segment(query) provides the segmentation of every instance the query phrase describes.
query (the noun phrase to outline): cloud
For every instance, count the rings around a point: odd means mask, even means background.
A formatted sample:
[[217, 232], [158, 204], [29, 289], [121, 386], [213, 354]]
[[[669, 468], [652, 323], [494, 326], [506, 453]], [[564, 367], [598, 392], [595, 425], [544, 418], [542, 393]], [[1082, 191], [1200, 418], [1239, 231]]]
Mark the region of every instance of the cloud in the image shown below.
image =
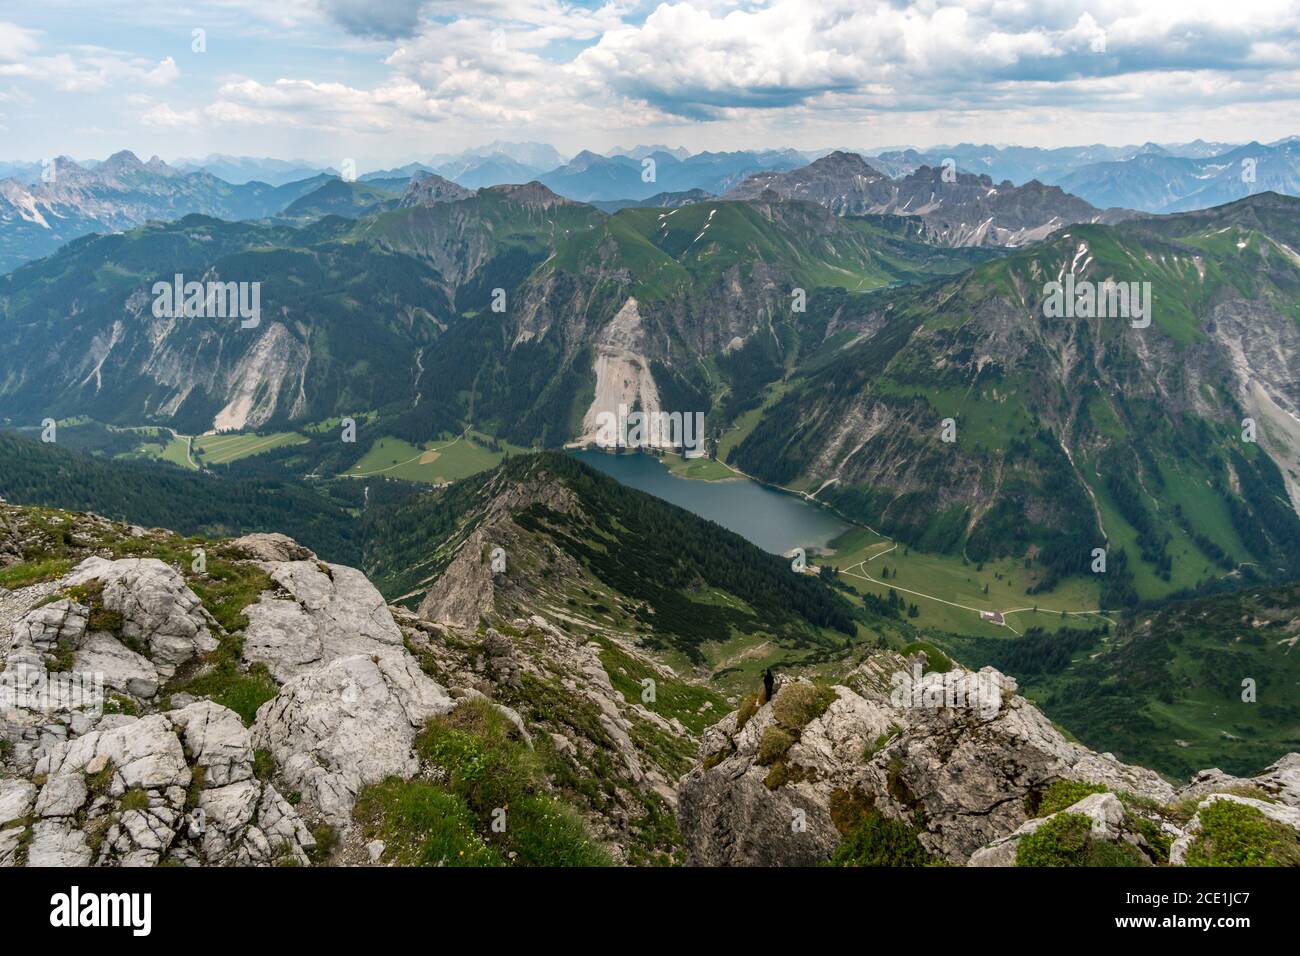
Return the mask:
[[417, 31], [421, 9], [426, 6], [426, 0], [390, 0], [380, 3], [373, 0], [320, 0], [320, 7], [327, 15], [347, 31], [358, 36], [392, 39], [414, 35]]
[[716, 115], [727, 109], [782, 108], [797, 104], [831, 109], [847, 105], [893, 110], [901, 97], [914, 108], [941, 109], [1016, 87], [1045, 83], [1063, 91], [1090, 78], [1146, 75], [1164, 72], [1293, 69], [1300, 65], [1300, 7], [1270, 0], [1231, 7], [1192, 0], [1184, 3], [1108, 2], [1090, 12], [1082, 3], [919, 2], [908, 4], [854, 0], [780, 0], [762, 7], [721, 11], [680, 2], [660, 4], [641, 23], [612, 30], [575, 58], [575, 67], [614, 90], [684, 116]]
[[[54, 46], [49, 35], [0, 21], [0, 77], [21, 81], [39, 97], [41, 87], [113, 97], [115, 107], [133, 90], [156, 97], [130, 114], [141, 126], [206, 130], [224, 137], [237, 127], [373, 137], [375, 141], [425, 143], [429, 136], [540, 138], [596, 141], [636, 130], [693, 130], [691, 140], [805, 143], [814, 131], [843, 143], [855, 138], [844, 130], [899, 128], [1030, 129], [1035, 140], [1097, 136], [1098, 127], [1141, 127], [1153, 116], [1192, 124], [1213, 108], [1237, 120], [1253, 104], [1268, 103], [1273, 125], [1295, 116], [1300, 99], [1300, 6], [1292, 0], [865, 0], [483, 0], [278, 0], [194, 0], [193, 22], [219, 24], [223, 55], [191, 67], [184, 53], [160, 61], [104, 48]], [[157, 20], [160, 0], [138, 0], [125, 15], [139, 24]], [[237, 56], [273, 39], [284, 46], [285, 57]]]
[[1203, 0], [1030, 3], [1026, 0], [781, 0], [747, 3], [707, 0], [645, 4], [631, 1], [579, 6], [550, 0], [486, 0], [471, 9], [445, 0], [407, 0], [381, 5], [358, 0], [320, 0], [323, 12], [351, 33], [392, 38], [388, 79], [370, 89], [302, 79], [224, 85], [207, 114], [228, 121], [267, 123], [291, 110], [293, 124], [389, 129], [404, 121], [435, 124], [451, 121], [560, 128], [589, 123], [598, 129], [767, 117], [845, 116], [1024, 108], [1133, 109], [1147, 96], [1151, 108], [1180, 109], [1193, 89], [1204, 90], [1218, 104], [1264, 98], [1300, 99], [1300, 7], [1284, 0], [1241, 0], [1230, 8]]
[[166, 104], [158, 104], [149, 107], [142, 112], [140, 119], [141, 124], [146, 126], [176, 129], [193, 129], [199, 126], [201, 122], [201, 116], [199, 110], [190, 110], [178, 111]]
[[159, 62], [117, 51], [95, 46], [72, 47], [68, 52], [44, 53], [38, 32], [20, 27], [14, 23], [0, 22], [0, 76], [41, 84], [64, 92], [93, 93], [118, 84], [137, 84], [156, 87], [170, 85], [179, 75], [179, 67], [170, 55]]
[[17, 62], [34, 53], [39, 44], [36, 31], [26, 29], [14, 23], [0, 21], [0, 64]]

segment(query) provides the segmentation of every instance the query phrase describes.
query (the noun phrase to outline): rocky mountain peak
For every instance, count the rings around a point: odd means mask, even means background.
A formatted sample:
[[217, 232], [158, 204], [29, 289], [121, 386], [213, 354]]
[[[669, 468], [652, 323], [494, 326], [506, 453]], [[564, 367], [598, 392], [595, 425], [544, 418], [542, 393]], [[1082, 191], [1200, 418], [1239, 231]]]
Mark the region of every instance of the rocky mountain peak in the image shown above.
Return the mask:
[[535, 209], [546, 209], [561, 205], [578, 205], [572, 201], [560, 196], [538, 181], [531, 181], [524, 184], [506, 184], [488, 187], [486, 191], [500, 195], [519, 205]]
[[96, 167], [97, 171], [102, 171], [108, 173], [117, 173], [134, 170], [145, 166], [132, 151], [123, 149], [113, 154]]
[[474, 192], [433, 173], [427, 173], [412, 179], [402, 196], [399, 205], [400, 209], [422, 206], [431, 206], [446, 202], [453, 202], [472, 197]]
[[575, 172], [582, 172], [593, 166], [604, 165], [610, 165], [614, 160], [590, 150], [583, 150], [576, 155], [563, 167], [566, 171]]
[[839, 175], [847, 174], [886, 178], [884, 174], [870, 166], [864, 158], [858, 153], [837, 150], [810, 163], [807, 168], [811, 172]]

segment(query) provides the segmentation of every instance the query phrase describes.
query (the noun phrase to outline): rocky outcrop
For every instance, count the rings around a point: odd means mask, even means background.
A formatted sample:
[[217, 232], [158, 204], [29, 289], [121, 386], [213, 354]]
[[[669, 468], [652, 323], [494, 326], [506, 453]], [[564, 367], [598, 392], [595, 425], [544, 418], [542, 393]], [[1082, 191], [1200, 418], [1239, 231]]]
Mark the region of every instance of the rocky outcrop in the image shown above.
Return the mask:
[[[165, 860], [183, 864], [263, 864], [289, 859], [304, 864], [315, 841], [301, 819], [271, 784], [256, 780], [250, 734], [235, 713], [208, 700], [181, 709], [140, 718], [124, 716], [56, 747], [37, 764], [34, 780], [40, 781], [39, 789], [29, 784], [0, 789], [0, 815], [18, 822], [27, 866], [155, 865]], [[20, 848], [9, 850], [0, 842], [0, 857], [9, 852], [11, 865]]]
[[1008, 180], [996, 185], [988, 175], [974, 175], [951, 168], [923, 166], [895, 180], [871, 167], [859, 154], [836, 151], [794, 170], [754, 173], [727, 193], [723, 198], [770, 202], [778, 199], [815, 201], [839, 216], [885, 214], [917, 218], [923, 225], [919, 234], [937, 246], [1018, 246], [1042, 239], [1070, 223], [1117, 222], [1137, 215], [1129, 210], [1100, 210], [1076, 196], [1032, 180], [1018, 187]]
[[417, 731], [429, 718], [450, 712], [456, 705], [442, 687], [424, 675], [407, 656], [382, 657], [352, 656], [338, 659], [289, 681], [276, 698], [261, 707], [252, 733], [256, 746], [268, 749], [279, 765], [281, 777], [334, 825], [348, 826], [355, 797], [362, 787], [391, 776], [410, 777], [419, 767], [412, 748]]
[[476, 531], [453, 559], [445, 571], [429, 589], [419, 607], [420, 617], [451, 627], [475, 627], [484, 615], [492, 611], [494, 606], [496, 574], [492, 570], [490, 558], [481, 532]]
[[1295, 834], [1295, 838], [1300, 844], [1300, 809], [1293, 804], [1281, 804], [1233, 793], [1214, 792], [1210, 794], [1197, 805], [1196, 812], [1182, 833], [1172, 844], [1169, 855], [1170, 862], [1175, 865], [1187, 864], [1188, 853], [1203, 831], [1202, 813], [1213, 804], [1219, 801], [1227, 801], [1256, 811], [1264, 818], [1290, 828]]
[[815, 707], [813, 686], [802, 681], [781, 683], [772, 701], [733, 712], [704, 733], [699, 764], [679, 782], [679, 822], [692, 862], [703, 865], [808, 865], [826, 859], [846, 835], [845, 821], [837, 818], [837, 806], [850, 802], [914, 829], [919, 843], [930, 855], [954, 864], [1011, 865], [1019, 841], [1045, 823], [1032, 814], [1042, 796], [1058, 782], [1086, 783], [1103, 789], [1068, 809], [1094, 819], [1096, 839], [1122, 840], [1154, 859], [1146, 834], [1172, 828], [1162, 816], [1142, 823], [1123, 807], [1116, 794], [1147, 807], [1168, 808], [1187, 796], [1249, 784], [1287, 805], [1295, 804], [1300, 755], [1292, 753], [1249, 782], [1206, 771], [1181, 792], [1151, 770], [1125, 764], [1067, 740], [1036, 707], [1017, 695], [1015, 681], [992, 669], [920, 674], [920, 660], [882, 652], [865, 661]]
[[94, 584], [101, 592], [103, 609], [122, 615], [121, 635], [143, 647], [161, 676], [170, 677], [178, 667], [199, 655], [216, 649], [217, 642], [208, 629], [212, 619], [178, 571], [156, 558], [130, 558], [111, 560], [95, 557], [84, 560], [63, 582], [65, 589]]
[[453, 202], [472, 197], [474, 192], [436, 174], [429, 173], [421, 176], [414, 177], [408, 185], [399, 203], [399, 208], [406, 208], [422, 206], [430, 206], [446, 202]]
[[[363, 785], [416, 772], [413, 739], [428, 718], [449, 712], [458, 703], [418, 667], [380, 594], [358, 570], [317, 562], [311, 552], [282, 535], [250, 535], [224, 546], [225, 560], [246, 561], [264, 571], [274, 586], [246, 609], [243, 670], [261, 665], [283, 688], [250, 729], [227, 707], [177, 690], [213, 671], [221, 641], [242, 636], [225, 634], [178, 571], [159, 559], [90, 556], [62, 579], [5, 594], [0, 721], [0, 767], [19, 776], [0, 785], [0, 865], [102, 865], [307, 863], [316, 842], [310, 824], [348, 828], [354, 795]], [[66, 693], [68, 681], [94, 677], [81, 695]]]
[[1019, 845], [1024, 838], [1059, 818], [1061, 813], [1082, 815], [1090, 821], [1089, 836], [1093, 839], [1115, 843], [1124, 836], [1125, 811], [1121, 801], [1112, 793], [1096, 793], [1083, 798], [1062, 811], [1049, 815], [1028, 820], [1009, 835], [994, 841], [974, 853], [968, 861], [968, 866], [992, 866], [999, 867], [1014, 866]]
[[252, 559], [270, 562], [316, 560], [315, 554], [309, 549], [299, 544], [289, 537], [279, 533], [254, 533], [230, 540], [228, 547]]
[[326, 662], [353, 655], [403, 656], [402, 637], [383, 598], [360, 570], [301, 559], [268, 564], [271, 579], [288, 597], [280, 597], [268, 592], [244, 611], [249, 621], [242, 651], [247, 662], [264, 664], [277, 681], [286, 681]]
[[[160, 560], [131, 558], [115, 560], [92, 556], [54, 585], [39, 589], [45, 596], [28, 595], [28, 610], [11, 625], [4, 650], [0, 687], [5, 694], [6, 725], [27, 728], [28, 742], [34, 733], [47, 739], [87, 726], [86, 705], [101, 706], [103, 689], [142, 702], [153, 699], [168, 679], [218, 646], [209, 626], [214, 622], [180, 574]], [[85, 700], [83, 692], [95, 695], [96, 701]]]
[[[634, 829], [644, 821], [647, 800], [663, 806], [666, 811], [676, 806], [677, 792], [672, 783], [689, 764], [695, 737], [679, 720], [655, 713], [654, 705], [633, 704], [617, 689], [601, 653], [601, 645], [577, 627], [566, 629], [540, 615], [499, 621], [476, 634], [462, 630], [449, 632], [417, 615], [398, 613], [398, 621], [425, 670], [436, 676], [454, 698], [486, 696], [520, 730], [520, 736], [552, 751], [570, 775], [601, 781], [598, 813], [592, 806], [587, 823], [618, 854], [637, 838]], [[645, 668], [660, 672], [661, 688], [670, 687], [677, 675], [630, 646], [619, 644], [620, 650]]]
[[1249, 788], [1289, 806], [1300, 808], [1300, 752], [1285, 755], [1254, 777], [1242, 778], [1227, 774], [1217, 768], [1199, 771], [1188, 784], [1177, 791], [1177, 798], [1181, 800], [1204, 797], [1210, 794], [1235, 789]]

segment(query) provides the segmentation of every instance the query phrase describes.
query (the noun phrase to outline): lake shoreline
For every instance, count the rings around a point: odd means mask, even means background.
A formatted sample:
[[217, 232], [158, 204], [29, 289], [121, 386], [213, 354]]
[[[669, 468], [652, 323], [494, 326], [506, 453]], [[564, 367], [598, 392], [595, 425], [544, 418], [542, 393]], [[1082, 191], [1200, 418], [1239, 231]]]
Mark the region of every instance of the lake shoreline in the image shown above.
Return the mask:
[[[720, 462], [734, 474], [727, 477], [707, 478], [694, 477], [677, 473], [663, 455], [638, 449], [618, 452], [591, 447], [567, 449], [568, 453], [624, 484], [660, 498], [732, 530], [766, 550], [780, 555], [800, 546], [809, 554], [834, 554], [831, 543], [861, 525], [809, 495], [756, 479]], [[750, 508], [737, 508], [735, 500], [724, 500], [709, 489], [747, 489], [734, 496]]]

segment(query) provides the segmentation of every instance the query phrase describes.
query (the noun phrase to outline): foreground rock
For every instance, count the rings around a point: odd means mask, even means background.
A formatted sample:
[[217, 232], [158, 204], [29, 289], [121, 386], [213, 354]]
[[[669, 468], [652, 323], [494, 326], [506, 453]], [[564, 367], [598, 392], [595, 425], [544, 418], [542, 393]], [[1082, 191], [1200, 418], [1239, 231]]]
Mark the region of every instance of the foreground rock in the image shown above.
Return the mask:
[[244, 611], [249, 621], [243, 647], [245, 660], [265, 665], [276, 680], [283, 682], [342, 657], [362, 654], [404, 658], [402, 635], [379, 592], [360, 571], [348, 567], [307, 560], [294, 560], [267, 564], [271, 579], [288, 596], [280, 597], [268, 592]]
[[122, 616], [121, 637], [139, 646], [163, 677], [171, 677], [178, 667], [199, 655], [216, 649], [217, 643], [210, 630], [211, 617], [178, 572], [160, 560], [151, 558], [109, 560], [89, 557], [63, 581], [64, 587], [75, 588], [92, 584], [102, 591], [102, 608]]
[[352, 656], [336, 660], [287, 683], [279, 695], [259, 710], [252, 734], [257, 746], [268, 749], [278, 763], [282, 779], [335, 826], [347, 826], [357, 794], [365, 784], [377, 783], [390, 776], [411, 777], [419, 767], [413, 748], [416, 733], [429, 718], [450, 712], [456, 705], [443, 688], [423, 674], [411, 660], [397, 657], [379, 658]]
[[305, 864], [315, 841], [306, 826], [273, 785], [256, 779], [250, 733], [235, 713], [208, 700], [174, 711], [142, 718], [120, 717], [98, 729], [56, 746], [36, 767], [35, 784], [10, 785], [0, 791], [0, 815], [19, 824], [15, 846], [0, 845], [0, 862], [33, 866], [156, 865], [164, 859], [180, 864], [253, 865], [289, 860]]
[[[411, 747], [419, 727], [458, 705], [442, 686], [422, 672], [378, 591], [356, 569], [317, 562], [311, 552], [281, 535], [251, 535], [221, 547], [222, 558], [265, 573], [273, 585], [243, 611], [249, 623], [243, 634], [224, 632], [177, 569], [156, 558], [89, 556], [61, 579], [4, 594], [4, 633], [0, 635], [0, 779], [0, 865], [306, 864], [317, 842], [311, 830], [326, 825], [345, 830], [358, 789], [391, 776], [408, 777], [419, 768]], [[283, 689], [261, 709], [251, 729], [227, 707], [184, 691], [192, 680], [215, 674], [223, 641], [239, 642], [245, 657], [209, 686], [255, 681], [249, 670], [261, 664]], [[130, 529], [135, 541], [168, 533]]]
[[[920, 660], [883, 652], [869, 659], [832, 690], [820, 690], [805, 681], [783, 682], [769, 703], [752, 701], [705, 732], [700, 763], [679, 784], [679, 822], [692, 862], [701, 865], [811, 865], [827, 859], [863, 813], [877, 814], [912, 829], [921, 848], [937, 859], [956, 864], [1012, 865], [1018, 843], [1050, 820], [1032, 813], [1045, 793], [1059, 782], [1086, 783], [1105, 790], [1068, 809], [1092, 818], [1097, 842], [1126, 842], [1150, 860], [1160, 859], [1164, 819], [1132, 819], [1117, 794], [1144, 806], [1171, 807], [1180, 797], [1171, 784], [1152, 771], [1126, 764], [1068, 741], [1039, 710], [1016, 694], [1016, 682], [988, 667], [976, 674], [956, 667], [950, 674], [919, 674]], [[1292, 753], [1251, 782], [1294, 804], [1300, 756]], [[1214, 781], [1219, 790], [1242, 782], [1230, 778]], [[1212, 785], [1207, 778], [1192, 787]]]

